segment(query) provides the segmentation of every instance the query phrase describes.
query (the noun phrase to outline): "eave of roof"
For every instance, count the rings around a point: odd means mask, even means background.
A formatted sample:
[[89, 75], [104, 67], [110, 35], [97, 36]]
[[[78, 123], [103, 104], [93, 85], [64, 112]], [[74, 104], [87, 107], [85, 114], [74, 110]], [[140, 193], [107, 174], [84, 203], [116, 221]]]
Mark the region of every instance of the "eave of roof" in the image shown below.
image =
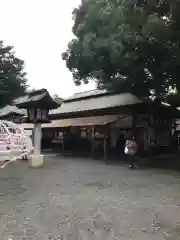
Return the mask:
[[93, 90], [87, 91], [76, 93], [71, 96], [63, 101], [66, 101], [64, 102], [75, 101], [89, 98], [94, 98], [98, 97], [97, 98], [104, 95], [109, 95], [113, 94], [111, 93], [106, 90], [103, 90], [95, 89]]
[[75, 113], [80, 112], [97, 110], [102, 109], [106, 109], [115, 107], [124, 106], [134, 105], [143, 102], [135, 96], [129, 93], [124, 93], [122, 94], [115, 94], [99, 96], [97, 99], [97, 97], [91, 98], [82, 99], [78, 99], [75, 101], [66, 102], [66, 100], [59, 108], [52, 110], [50, 110], [50, 115], [58, 115], [70, 113]]
[[53, 100], [49, 93], [46, 89], [41, 89], [36, 91], [35, 91], [26, 95], [26, 96], [21, 97], [14, 100], [15, 105], [20, 108], [25, 108], [25, 109], [29, 108], [40, 107], [45, 107], [49, 109], [54, 109], [60, 106], [60, 104], [59, 104]]

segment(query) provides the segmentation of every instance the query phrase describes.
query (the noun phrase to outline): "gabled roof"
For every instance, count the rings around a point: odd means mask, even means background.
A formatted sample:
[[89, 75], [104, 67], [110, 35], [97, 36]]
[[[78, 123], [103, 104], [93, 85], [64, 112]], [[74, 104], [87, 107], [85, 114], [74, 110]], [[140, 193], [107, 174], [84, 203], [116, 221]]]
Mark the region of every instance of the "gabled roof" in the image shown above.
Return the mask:
[[50, 115], [58, 115], [67, 113], [71, 113], [88, 111], [102, 109], [106, 109], [114, 107], [124, 106], [129, 105], [133, 105], [141, 102], [142, 101], [135, 96], [129, 93], [122, 93], [124, 94], [119, 94], [103, 95], [98, 97], [95, 95], [93, 99], [91, 94], [89, 98], [81, 99], [77, 99], [73, 101], [64, 101], [60, 107], [56, 109], [50, 111]]
[[22, 116], [26, 114], [26, 110], [17, 108], [16, 106], [15, 106], [8, 105], [0, 109], [0, 118], [2, 118], [6, 117], [10, 115], [17, 115]]
[[71, 96], [64, 101], [71, 101], [79, 99], [94, 97], [98, 97], [102, 95], [104, 95], [111, 94], [106, 90], [101, 90], [95, 89], [93, 90], [87, 91], [76, 93]]
[[41, 106], [39, 105], [45, 106], [50, 109], [54, 109], [60, 106], [60, 104], [59, 104], [52, 99], [49, 93], [46, 89], [39, 89], [41, 90], [37, 90], [30, 93], [25, 96], [18, 98], [14, 100], [15, 105], [20, 108], [27, 108], [39, 106], [37, 107]]

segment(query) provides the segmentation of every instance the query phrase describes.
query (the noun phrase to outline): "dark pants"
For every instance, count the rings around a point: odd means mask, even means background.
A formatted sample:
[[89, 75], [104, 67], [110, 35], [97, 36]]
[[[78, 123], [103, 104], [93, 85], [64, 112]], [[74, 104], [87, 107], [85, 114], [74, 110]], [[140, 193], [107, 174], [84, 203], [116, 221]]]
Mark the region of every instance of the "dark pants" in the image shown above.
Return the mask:
[[130, 165], [134, 165], [136, 162], [136, 156], [134, 155], [127, 155], [128, 159], [128, 164]]

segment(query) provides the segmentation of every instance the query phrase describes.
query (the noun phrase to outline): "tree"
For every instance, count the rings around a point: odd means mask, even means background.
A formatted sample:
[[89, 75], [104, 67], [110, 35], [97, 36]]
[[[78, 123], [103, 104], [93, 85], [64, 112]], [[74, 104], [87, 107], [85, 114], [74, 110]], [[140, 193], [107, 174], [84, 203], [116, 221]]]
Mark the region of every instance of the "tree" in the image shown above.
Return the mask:
[[172, 92], [167, 95], [166, 102], [170, 105], [175, 109], [179, 108], [180, 106], [180, 92], [176, 91], [174, 91]]
[[30, 87], [31, 88], [27, 88], [26, 91], [27, 94], [32, 93], [36, 91], [38, 91], [34, 88]]
[[11, 104], [14, 98], [21, 96], [26, 92], [27, 86], [26, 74], [24, 71], [24, 62], [15, 56], [12, 46], [5, 46], [3, 42], [4, 41], [0, 41], [0, 106], [5, 106], [3, 105]]
[[78, 85], [82, 82], [86, 83], [91, 80], [97, 81], [98, 87], [120, 92], [130, 92], [143, 99], [150, 99], [164, 101], [169, 93], [170, 89], [180, 91], [180, 52], [179, 45], [180, 41], [179, 36], [180, 30], [180, 17], [178, 13], [180, 9], [179, 3], [174, 1], [163, 0], [139, 0], [135, 1], [129, 0], [86, 0], [73, 12], [74, 23], [73, 30], [75, 37], [68, 45], [68, 49], [62, 55], [62, 56], [73, 75], [74, 82]]
[[54, 94], [52, 97], [54, 101], [58, 103], [59, 104], [60, 104], [64, 101], [63, 100], [61, 97], [60, 98], [58, 94]]

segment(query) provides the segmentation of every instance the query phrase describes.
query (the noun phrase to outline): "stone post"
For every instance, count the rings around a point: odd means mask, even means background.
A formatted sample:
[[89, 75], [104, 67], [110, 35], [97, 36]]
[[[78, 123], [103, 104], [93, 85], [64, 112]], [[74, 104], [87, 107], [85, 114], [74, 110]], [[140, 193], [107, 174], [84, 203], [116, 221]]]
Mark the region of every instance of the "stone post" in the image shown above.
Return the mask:
[[34, 154], [29, 157], [29, 167], [34, 168], [38, 168], [43, 167], [43, 155], [41, 155], [41, 135], [42, 137], [41, 123], [36, 123], [34, 126]]
[[34, 126], [34, 154], [36, 155], [40, 155], [41, 151], [41, 138], [42, 132], [41, 127], [41, 123], [36, 123]]

